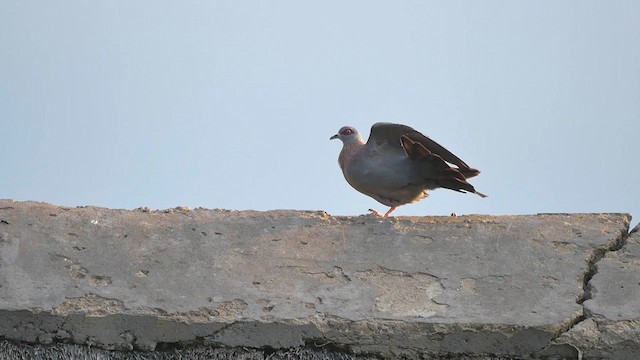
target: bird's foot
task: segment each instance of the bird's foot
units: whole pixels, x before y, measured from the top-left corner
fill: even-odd
[[[377,217],[382,218],[388,218],[392,212],[397,208],[395,207],[391,207],[385,214],[381,214],[381,213],[374,209],[367,210]]]
[[[381,213],[374,209],[368,209],[369,212],[371,212],[371,214],[375,216],[380,218],[384,218],[385,217],[384,214]]]

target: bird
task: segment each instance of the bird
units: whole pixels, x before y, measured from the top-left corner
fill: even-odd
[[[359,132],[353,126],[345,126],[329,139],[341,139],[343,146],[338,158],[339,165],[347,182],[356,190],[374,199],[380,203],[391,208],[383,214],[374,209],[368,209],[376,217],[387,218],[400,206],[422,200],[428,196],[428,191],[440,188],[444,188],[463,193],[472,193],[484,198],[488,196],[477,191],[466,180],[480,174],[479,170],[469,167],[465,162],[436,142],[407,125],[380,122],[373,125],[367,143],[364,142]]]

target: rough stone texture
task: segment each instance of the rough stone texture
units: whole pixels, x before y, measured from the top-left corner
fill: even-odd
[[[587,318],[556,341],[570,344],[581,352],[585,358],[624,359],[640,359],[640,224],[632,232],[621,249],[613,252],[608,252],[604,258],[596,264],[597,271],[589,283],[589,292],[592,297],[584,302]]]
[[[182,349],[172,349],[161,351],[112,351],[86,346],[60,343],[49,345],[14,344],[8,341],[0,341],[0,360],[6,360],[26,359],[33,360],[70,359],[121,360],[165,360],[186,359],[213,360],[380,360],[377,356],[355,355],[321,349],[307,349],[301,348],[269,350],[254,349],[243,347],[229,348],[197,347],[190,347]],[[426,356],[424,360],[507,360],[507,358],[479,356]]]
[[[32,360],[68,359],[133,360],[164,360],[187,359],[216,360],[348,360],[378,360],[374,357],[362,356],[354,356],[342,353],[322,350],[299,349],[301,348],[264,351],[256,349],[244,348],[229,348],[191,347],[183,349],[174,349],[163,351],[152,351],[148,352],[136,351],[111,351],[92,347],[62,343],[47,345],[14,344],[8,341],[0,341],[0,359],[7,360],[27,359]],[[473,360],[491,360],[487,358],[462,358],[458,360],[466,359]]]
[[[144,350],[188,346],[253,348],[258,349],[331,349],[352,355],[396,357],[491,355],[501,357],[576,357],[585,346],[565,340],[591,322],[608,321],[619,325],[608,330],[612,337],[626,324],[625,332],[637,331],[637,306],[618,307],[614,316],[604,295],[616,273],[600,280],[603,272],[595,272],[595,263],[605,255],[597,269],[620,266],[608,251],[619,249],[626,239],[630,217],[624,214],[430,217],[379,219],[370,216],[332,217],[323,212],[283,211],[266,212],[189,209],[124,211],[92,207],[68,208],[41,203],[1,200],[0,205],[0,320],[0,337],[11,341],[44,344],[66,342],[119,350]],[[637,342],[611,341],[609,350],[592,346],[594,357],[614,348],[625,354],[638,348]],[[633,260],[637,266],[637,249],[624,280],[633,282]],[[637,303],[637,288],[621,289]]]

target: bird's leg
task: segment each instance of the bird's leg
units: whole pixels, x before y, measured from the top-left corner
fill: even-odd
[[[396,207],[392,207],[384,214],[384,218],[388,218],[392,212],[396,210]]]
[[[388,218],[392,212],[397,208],[395,207],[391,207],[385,214],[381,214],[381,213],[374,209],[369,209],[369,213],[370,212],[374,215],[381,218]]]

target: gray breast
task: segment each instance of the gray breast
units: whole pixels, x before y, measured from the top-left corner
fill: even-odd
[[[345,177],[349,184],[357,190],[388,206],[396,206],[417,201],[424,197],[424,182],[416,168],[416,163],[411,161],[401,149],[383,146],[365,149],[369,151],[361,151],[353,157],[349,165],[344,172]]]

